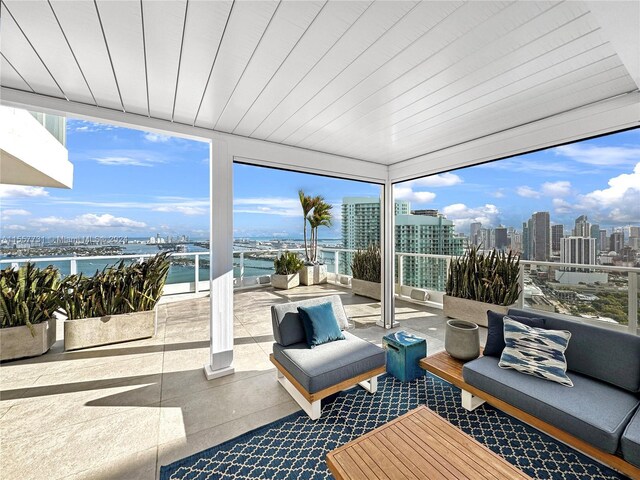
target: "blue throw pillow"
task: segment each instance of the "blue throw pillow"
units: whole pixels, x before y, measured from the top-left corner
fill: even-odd
[[[331,302],[321,304],[307,307],[298,307],[298,311],[301,318],[307,342],[310,348],[336,340],[344,340],[345,338],[341,331],[336,317],[333,310],[333,306]]]
[[[488,324],[487,338],[483,353],[484,356],[490,356],[500,358],[505,347],[504,332],[504,318],[506,317],[532,327],[541,328],[545,328],[545,321],[541,318],[532,318],[519,316],[505,315],[490,310],[487,312]]]
[[[514,369],[522,373],[553,381],[572,388],[573,383],[566,373],[567,365],[564,353],[568,346],[571,335],[570,331],[558,330],[549,330],[526,326],[520,322],[514,321],[506,317],[504,321],[505,347],[498,363],[499,367]]]

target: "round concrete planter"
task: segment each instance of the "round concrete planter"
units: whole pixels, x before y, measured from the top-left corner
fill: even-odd
[[[20,326],[0,329],[0,361],[10,360],[22,358],[38,356],[47,352],[56,340],[56,320],[52,319],[38,324],[33,325],[34,335],[32,335],[31,330],[26,326]]]
[[[445,333],[445,350],[454,358],[465,361],[477,358],[480,354],[479,329],[477,324],[467,321],[454,319],[447,321]]]

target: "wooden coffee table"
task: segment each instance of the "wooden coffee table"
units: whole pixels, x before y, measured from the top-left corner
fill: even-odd
[[[498,479],[513,480],[530,478],[483,445],[448,422],[425,406],[421,406],[404,415],[332,451],[327,454],[327,463],[331,472],[336,479],[458,479]]]

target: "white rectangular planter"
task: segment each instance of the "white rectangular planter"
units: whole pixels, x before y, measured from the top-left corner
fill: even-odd
[[[510,306],[503,306],[455,297],[444,295],[443,300],[443,304],[444,314],[448,317],[462,320],[466,320],[477,324],[477,325],[486,327],[488,325],[487,316],[487,311],[490,310],[506,315]]]
[[[30,329],[26,326],[20,326],[0,329],[0,361],[11,360],[21,358],[38,356],[47,352],[56,340],[56,319],[33,325],[35,336],[32,336]]]
[[[275,274],[271,275],[271,284],[274,288],[287,290],[295,287],[300,285],[300,277],[298,273],[288,275],[279,275]]]
[[[64,321],[64,339],[65,351],[128,341],[152,337],[156,334],[157,316],[156,310],[81,319]]]
[[[357,295],[366,297],[381,301],[381,283],[371,282],[354,278],[352,278],[352,292]]]
[[[327,266],[323,264],[321,265],[304,265],[299,271],[300,283],[304,285],[311,285],[327,283]]]

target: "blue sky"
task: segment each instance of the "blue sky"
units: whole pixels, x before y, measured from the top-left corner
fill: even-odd
[[[125,235],[132,237],[184,234],[194,237],[207,237],[209,227],[208,205],[209,187],[209,144],[78,120],[68,120],[67,147],[75,169],[73,190],[5,185],[0,187],[2,236],[23,235]],[[455,222],[459,231],[468,232],[469,222],[480,221],[487,226],[502,224],[519,228],[533,211],[550,211],[552,223],[564,223],[568,230],[578,215],[587,213],[591,220],[607,227],[640,224],[640,129],[630,131],[396,185],[396,196],[411,201],[413,208],[437,208]],[[370,184],[242,165],[234,167],[234,228],[236,237],[300,237],[302,221],[297,198],[299,188],[312,195],[322,194],[334,207],[336,218],[333,228],[323,230],[323,238],[340,238],[340,203],[343,196],[379,196],[379,186]]]

